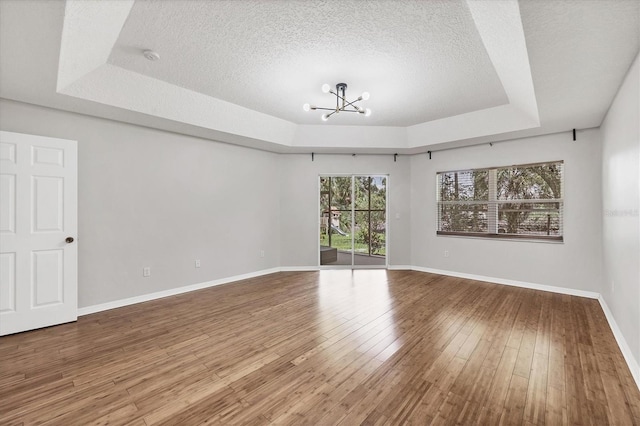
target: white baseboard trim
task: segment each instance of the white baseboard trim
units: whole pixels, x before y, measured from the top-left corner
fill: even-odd
[[[599,295],[598,299],[618,345],[629,368],[637,386],[640,390],[640,365],[633,355],[633,354],[621,331],[616,322],[614,317],[602,295]]]
[[[280,270],[282,272],[287,272],[310,271],[316,271],[323,270],[332,269],[330,265],[322,267],[316,266],[289,266],[281,267]],[[391,270],[413,270],[414,268],[410,265],[388,265],[386,269]],[[344,267],[336,268],[334,269],[350,269],[348,265],[344,265]],[[376,267],[372,269],[382,269],[384,268]]]
[[[279,268],[279,271],[284,272],[295,272],[314,271],[318,271],[320,267],[316,266],[290,266],[286,267],[283,267]]]
[[[128,298],[80,308],[78,310],[78,316],[81,316],[162,298],[224,284],[274,273],[279,272],[319,271],[319,266],[290,266],[272,268],[200,283]],[[599,299],[599,293],[585,291],[503,279],[429,268],[407,265],[389,265],[388,270],[411,270],[450,276],[507,285],[578,296]]]
[[[229,283],[246,279],[253,278],[273,273],[280,272],[281,268],[271,268],[244,274],[238,275],[186,286],[171,289],[142,295],[95,305],[84,307],[78,309],[78,316],[82,316],[130,305],[181,294],[206,288]]]
[[[600,294],[596,292],[573,289],[519,281],[464,273],[422,267],[412,266],[412,270],[436,274],[456,277],[505,285],[525,288],[550,292],[578,296],[594,299],[598,299]]]
[[[413,266],[409,265],[389,265],[387,269],[390,270],[415,270],[415,268]]]

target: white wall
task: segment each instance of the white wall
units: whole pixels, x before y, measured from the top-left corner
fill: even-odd
[[[280,258],[279,188],[278,155],[127,124],[0,99],[0,126],[1,130],[77,140],[79,159],[79,232],[77,238],[79,253],[79,306],[83,307],[261,270],[278,267]],[[142,278],[143,266],[151,266],[152,277]],[[201,259],[201,269],[194,267],[194,259]],[[265,249],[265,258],[258,256],[261,249]]]
[[[79,305],[83,307],[275,267],[315,267],[318,263],[318,175],[323,174],[389,174],[389,265],[407,265],[599,292],[601,256],[601,229],[599,192],[587,190],[600,186],[600,147],[598,130],[580,131],[577,143],[567,133],[433,153],[433,161],[424,154],[411,157],[386,155],[316,155],[314,162],[308,154],[278,155],[2,99],[0,103],[0,126],[3,130],[79,140]],[[565,244],[440,237],[435,236],[435,172],[442,170],[565,159]],[[142,266],[152,267],[152,278],[143,278],[141,273]],[[194,269],[193,260],[202,259],[202,268]],[[442,256],[446,248],[451,257]],[[265,258],[258,257],[264,248]]]
[[[605,118],[601,127],[603,142],[602,154],[603,230],[604,278],[601,292],[615,319],[637,363],[640,359],[640,163],[640,67],[638,56],[629,71]],[[640,370],[634,372],[636,379],[640,384]]]
[[[577,141],[573,142],[571,132],[549,135],[453,150],[434,152],[430,161],[426,155],[414,156],[411,162],[411,206],[412,262],[414,266],[535,284],[562,287],[588,291],[598,291],[601,279],[600,160],[601,143],[598,129],[578,131]],[[436,236],[436,172],[443,171],[549,161],[564,160],[564,243],[535,242],[442,236]],[[443,257],[446,249],[450,257]]]
[[[322,174],[389,174],[389,214],[388,222],[389,242],[389,265],[410,265],[410,203],[409,199],[410,181],[410,157],[398,155],[396,163],[392,155],[358,155],[354,157],[350,155],[316,155],[313,162],[310,154],[304,155],[282,155],[280,159],[281,221],[281,265],[288,267],[318,267],[318,225],[319,221],[318,198],[318,177]]]

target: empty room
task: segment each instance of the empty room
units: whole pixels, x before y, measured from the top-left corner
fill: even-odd
[[[0,0],[0,425],[436,425],[640,425],[640,1],[633,0]]]

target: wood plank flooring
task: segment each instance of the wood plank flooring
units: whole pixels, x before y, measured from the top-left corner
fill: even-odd
[[[0,338],[0,425],[41,424],[74,425],[104,424],[157,425],[228,424],[323,425],[445,424],[516,425],[640,425],[640,395],[597,301],[588,299],[417,272],[376,270],[280,273],[82,317],[78,322]]]

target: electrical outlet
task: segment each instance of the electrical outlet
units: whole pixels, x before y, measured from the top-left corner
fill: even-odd
[[[195,262],[195,268],[199,268],[201,267],[201,263],[200,259],[196,259]]]
[[[262,250],[260,252],[260,257],[263,258],[265,257],[265,252],[266,251]]]
[[[444,250],[444,257],[447,258],[449,257],[449,252],[448,250]]]
[[[151,275],[151,271],[150,267],[144,267],[143,270],[143,277],[150,277]]]

